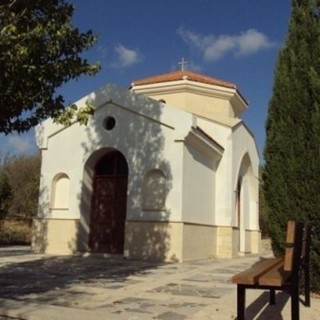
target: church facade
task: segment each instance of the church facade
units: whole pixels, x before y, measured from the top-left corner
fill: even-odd
[[[71,254],[75,252],[100,252],[108,254],[121,254],[130,258],[181,261],[212,257],[231,257],[248,253],[260,253],[260,237],[258,211],[258,175],[259,157],[254,137],[241,119],[241,114],[247,110],[247,102],[234,84],[186,70],[182,70],[134,81],[129,90],[110,85],[88,95],[75,103],[79,107],[83,107],[88,101],[97,107],[86,127],[75,123],[66,127],[56,124],[49,118],[36,128],[37,142],[42,154],[42,160],[38,216],[34,220],[32,246],[35,251],[57,254]]]

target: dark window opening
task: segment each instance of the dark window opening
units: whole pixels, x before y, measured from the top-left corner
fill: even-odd
[[[115,127],[116,121],[114,117],[110,116],[108,117],[104,120],[104,125],[105,129],[109,131],[113,129]]]

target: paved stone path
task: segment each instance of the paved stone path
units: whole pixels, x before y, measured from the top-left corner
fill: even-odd
[[[35,255],[25,248],[16,247],[14,248],[0,249],[0,315],[32,320],[89,319],[115,319],[139,320],[152,319],[173,320],[196,319],[235,319],[236,309],[236,293],[235,286],[229,280],[232,275],[251,265],[259,259],[258,257],[248,257],[229,260],[203,260],[177,264],[166,264],[142,261],[125,260],[121,257],[106,257],[102,255],[84,256],[61,256]],[[262,292],[255,296],[248,295],[248,302],[247,315],[253,319],[253,314],[257,314],[267,304],[268,296]],[[261,313],[257,319],[287,319],[282,317],[284,306],[289,305],[287,296],[280,292],[277,307],[271,310]],[[249,301],[255,301],[251,306]],[[314,319],[309,317],[301,319]]]

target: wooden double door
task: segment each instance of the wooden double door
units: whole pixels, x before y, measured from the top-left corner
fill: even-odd
[[[127,193],[128,175],[128,168],[126,160],[120,152],[113,151],[108,153],[99,160],[95,167],[95,172],[93,182],[93,195],[91,208],[89,245],[92,252],[102,252],[116,254],[122,254],[124,249],[125,226],[126,214]]]

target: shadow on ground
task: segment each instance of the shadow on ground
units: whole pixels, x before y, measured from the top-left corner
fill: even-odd
[[[276,295],[276,305],[269,305],[269,292],[265,291],[246,308],[246,320],[264,320],[268,319],[277,320],[285,320],[281,314],[290,297],[288,293],[282,292],[278,292]]]
[[[133,282],[139,282],[139,277],[143,277],[162,264],[157,262],[126,260],[121,257],[106,257],[102,255],[94,255],[92,256],[46,256],[37,260],[8,263],[0,268],[0,298],[30,301],[37,302],[46,302],[51,301],[53,304],[64,305],[64,298],[70,295],[76,296],[77,292],[73,288],[78,286],[88,288],[92,287],[99,288],[119,288]],[[5,255],[20,255],[17,251],[0,253],[3,260]],[[130,276],[135,276],[135,279],[131,279]],[[62,291],[64,296],[61,295]]]

